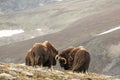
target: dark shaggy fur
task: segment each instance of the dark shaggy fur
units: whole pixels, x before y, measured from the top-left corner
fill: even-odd
[[[80,50],[82,49],[78,50],[75,54],[73,63],[72,67],[72,71],[75,72],[81,72],[86,73],[88,70],[90,62],[90,54],[85,50]]]
[[[34,62],[35,64],[34,60],[35,62],[34,57],[35,57],[33,53],[32,54],[32,49],[29,49],[25,58],[26,63],[25,61],[26,65],[30,66],[34,66],[35,65]]]
[[[43,42],[45,43],[36,43],[34,44],[32,49],[30,53],[29,52],[26,57],[26,65],[27,63],[27,62],[31,62],[32,59],[33,61],[32,60],[33,64],[33,65],[30,66],[40,65],[50,67],[53,65],[57,65],[56,64],[55,56],[59,53],[58,52],[48,41]],[[29,58],[31,58],[31,57],[33,58],[29,61]],[[31,53],[32,55],[33,53],[33,56],[29,55]],[[27,56],[29,56],[28,58]]]
[[[60,63],[60,66],[64,68],[66,70],[72,70],[74,72],[83,72],[83,73],[87,72],[89,67],[90,61],[90,54],[86,51],[84,47],[80,46],[76,48],[69,48],[63,51],[61,52],[63,53],[60,53],[58,58],[60,59],[58,59]],[[64,64],[64,60],[60,58],[65,58],[67,62],[68,63]]]
[[[78,50],[80,50],[80,48],[74,48],[69,54],[68,59],[68,63],[71,71],[73,63],[75,55]]]
[[[64,65],[64,60],[60,59],[59,60],[60,66],[64,68],[65,70],[69,70],[70,68],[68,62],[69,53],[74,49],[74,47],[70,47],[62,51],[59,55],[59,57],[61,57],[65,58],[67,63],[65,64]]]

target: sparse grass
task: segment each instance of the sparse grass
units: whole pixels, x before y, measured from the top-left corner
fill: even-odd
[[[97,80],[108,80],[110,79],[106,77],[99,74],[93,73],[85,74],[77,73],[73,73],[69,71],[66,71],[62,70],[64,71],[55,70],[52,72],[49,70],[48,69],[46,73],[46,69],[42,68],[34,68],[23,65],[15,64],[6,64],[4,65],[0,65],[0,75],[3,73],[6,73],[10,75],[16,80],[70,80],[74,79],[78,80],[76,79],[81,80],[90,80],[88,79]],[[0,79],[1,80],[9,80],[4,76],[0,76]],[[13,70],[9,69],[12,68],[13,68]],[[32,73],[33,75],[30,74]],[[25,73],[26,72],[28,73]]]

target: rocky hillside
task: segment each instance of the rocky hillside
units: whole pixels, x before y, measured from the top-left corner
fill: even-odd
[[[5,64],[1,63],[0,66],[0,80],[120,80],[114,77],[102,75],[94,73],[83,74],[79,73],[74,73],[70,71],[59,70],[55,69],[52,72],[50,69],[46,68],[41,68],[39,67],[35,68],[26,66],[23,64]]]

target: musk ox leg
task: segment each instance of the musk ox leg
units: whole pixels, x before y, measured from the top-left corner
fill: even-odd
[[[43,68],[43,64],[42,65],[41,63],[40,68]]]
[[[28,66],[31,66],[30,60],[28,56],[27,56],[25,60],[25,64]]]
[[[38,59],[38,64],[40,67],[41,69],[43,66],[43,59],[44,58],[40,57]]]
[[[52,72],[54,69],[53,68],[53,64],[52,66],[53,62],[51,60],[50,62],[50,66],[49,66]]]
[[[55,70],[53,68],[53,64],[51,67],[51,71]]]

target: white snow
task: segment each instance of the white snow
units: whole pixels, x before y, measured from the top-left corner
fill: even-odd
[[[19,34],[24,32],[24,30],[20,29],[16,30],[18,29],[14,30],[0,30],[0,37],[5,37],[12,36],[16,34]]]
[[[44,6],[44,4],[43,3],[39,3],[39,6]]]
[[[42,31],[42,29],[38,28],[39,29],[35,29],[38,31]]]
[[[22,64],[17,64],[21,66],[26,66],[25,63],[20,63]]]
[[[97,36],[106,34],[117,30],[120,29],[120,26],[118,27],[113,28],[101,33],[97,34]]]
[[[31,36],[31,40],[33,38],[35,38],[35,36]]]
[[[36,68],[37,71],[46,72],[48,72],[48,69],[40,68]]]
[[[62,0],[56,0],[59,1],[64,1]]]
[[[34,74],[30,72],[24,71],[20,72],[24,74],[25,74],[25,75],[30,77],[34,76]]]

